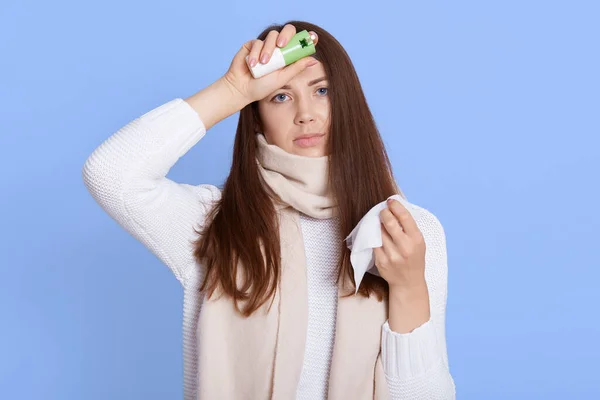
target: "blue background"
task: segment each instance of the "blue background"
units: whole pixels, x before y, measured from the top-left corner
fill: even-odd
[[[85,160],[102,141],[134,118],[174,98],[189,96],[222,76],[239,47],[271,23],[300,18],[321,25],[339,39],[352,58],[391,157],[398,180],[409,200],[434,212],[446,229],[449,261],[447,337],[450,366],[460,399],[600,399],[599,245],[600,99],[600,4],[595,1],[482,1],[370,2],[366,4],[281,2],[119,1],[96,2],[66,1],[26,1],[0,5],[0,178],[1,182],[0,357],[0,399],[173,399],[182,397],[181,288],[167,268],[103,212],[83,186],[81,170]],[[229,172],[237,113],[218,124],[173,167],[168,177],[180,182],[221,184]]]

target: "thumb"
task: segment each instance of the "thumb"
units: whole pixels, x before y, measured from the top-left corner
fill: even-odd
[[[287,82],[295,76],[307,68],[318,63],[318,61],[313,57],[309,56],[295,62],[287,66],[280,70],[281,79]]]

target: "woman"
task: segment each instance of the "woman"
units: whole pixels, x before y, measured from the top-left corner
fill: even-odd
[[[444,231],[437,218],[426,209],[396,200],[380,213],[383,246],[373,250],[379,274],[365,274],[356,294],[349,249],[343,239],[373,206],[397,193],[404,198],[393,177],[391,165],[351,62],[341,45],[326,30],[304,21],[271,26],[239,49],[224,77],[186,99],[176,98],[133,120],[101,144],[87,159],[82,173],[87,188],[104,210],[167,265],[184,287],[184,399],[454,399],[455,389],[448,365],[445,337],[447,269]],[[232,169],[222,189],[209,183],[195,186],[171,181],[166,176],[171,167],[218,122],[239,111],[240,115],[234,144]],[[244,60],[267,62],[276,46],[284,47],[296,32],[305,29],[312,33],[318,48],[315,54],[256,80],[252,77]]]

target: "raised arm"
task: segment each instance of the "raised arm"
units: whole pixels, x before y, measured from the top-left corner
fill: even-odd
[[[246,57],[272,51],[271,45],[264,47],[262,40],[250,40],[243,44],[234,57],[227,72],[213,84],[185,99],[177,98],[162,105],[131,121],[103,142],[88,158],[83,167],[83,181],[94,198],[109,215],[149,249],[171,269],[179,281],[185,285],[188,272],[194,265],[191,241],[196,238],[193,226],[201,224],[209,208],[222,195],[216,186],[207,184],[195,186],[177,183],[165,177],[171,167],[193,146],[199,141],[214,124],[240,110],[252,102],[262,99],[285,84],[315,61],[312,57],[306,57],[258,79],[253,78],[246,63]],[[287,24],[281,35],[284,47],[295,33],[295,27]]]
[[[213,185],[205,184],[197,186],[175,182],[166,177],[171,167],[205,135],[208,128],[242,108],[245,104],[223,79],[219,80],[185,100],[176,98],[151,110],[130,122],[109,137],[94,150],[85,162],[82,170],[83,180],[89,192],[100,206],[118,223],[145,246],[172,270],[177,279],[184,285],[188,271],[194,264],[191,242],[196,236],[193,227],[200,223],[214,201],[220,198],[220,189]]]

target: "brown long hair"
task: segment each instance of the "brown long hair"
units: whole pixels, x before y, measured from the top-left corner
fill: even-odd
[[[207,290],[209,298],[219,286],[222,293],[233,298],[236,310],[248,317],[274,295],[280,276],[281,259],[278,223],[271,193],[261,179],[255,160],[257,149],[255,138],[255,127],[261,125],[256,101],[241,109],[234,143],[232,167],[223,187],[221,198],[207,215],[207,223],[194,243],[194,258],[206,271],[199,291]],[[316,52],[313,56],[322,63],[329,81],[329,94],[331,106],[329,148],[329,180],[338,208],[339,225],[342,237],[346,237],[369,209],[391,195],[398,194],[405,197],[393,178],[392,166],[373,117],[370,111],[357,75],[350,58],[340,43],[323,28],[307,22],[294,20],[285,23],[295,25],[297,32],[305,30],[317,32],[319,39]],[[366,273],[357,292],[366,298],[375,293],[379,302],[388,295],[389,286],[383,278]],[[350,251],[343,240],[338,244],[342,255],[338,268],[338,281],[345,276],[355,286],[350,258]],[[257,37],[263,41],[271,30],[281,31],[284,25],[270,25]],[[241,288],[236,282],[243,275]],[[240,311],[239,302],[245,303],[244,309]]]

